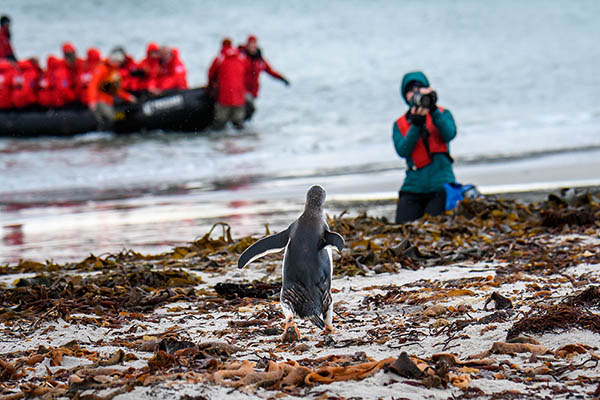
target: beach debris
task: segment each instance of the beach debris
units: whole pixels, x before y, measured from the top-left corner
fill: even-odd
[[[579,208],[565,208],[567,209],[555,210],[541,210],[542,225],[548,227],[559,227],[565,225],[593,225],[596,219],[595,215],[590,210]]]
[[[144,390],[189,387],[202,389],[195,398],[221,398],[234,391],[260,398],[300,397],[347,398],[355,395],[345,386],[330,383],[356,381],[387,398],[417,385],[421,394],[433,387],[442,397],[471,398],[537,398],[542,386],[549,396],[587,398],[600,395],[600,348],[597,339],[600,328],[600,276],[596,267],[600,264],[600,208],[597,198],[590,195],[575,202],[557,201],[529,204],[490,197],[463,202],[446,214],[399,226],[367,215],[329,219],[328,224],[348,240],[342,254],[335,254],[335,275],[345,278],[333,281],[333,325],[344,330],[343,336],[321,335],[308,324],[300,326],[311,334],[292,344],[280,342],[282,315],[276,298],[282,284],[276,271],[281,256],[274,255],[253,267],[264,276],[258,281],[244,281],[230,271],[240,254],[257,240],[250,237],[234,239],[229,225],[217,224],[198,240],[159,255],[145,255],[129,250],[101,256],[92,255],[77,263],[22,261],[15,265],[0,265],[0,334],[5,345],[0,353],[0,398],[112,398],[132,391],[131,397],[144,397]],[[546,227],[543,216],[551,215],[572,218]],[[594,223],[580,224],[585,213],[594,217]],[[213,277],[224,276],[216,286]],[[210,276],[210,284],[199,276]],[[550,341],[544,334],[553,332]]]
[[[487,307],[489,303],[493,301],[494,302],[494,306],[496,310],[501,310],[513,308],[512,301],[508,298],[503,296],[497,292],[494,292],[486,301],[484,305],[484,310],[487,310]]]
[[[437,317],[446,313],[447,312],[447,308],[446,307],[439,304],[437,304],[431,306],[424,310],[423,314],[428,317]]]
[[[47,286],[47,287],[51,285],[51,281],[45,276],[44,275],[40,275],[32,278],[21,278],[16,281],[15,286],[18,287],[27,287],[37,285],[43,286]]]
[[[398,358],[389,366],[389,370],[401,376],[409,378],[419,378],[423,376],[424,372],[419,368],[417,366],[414,361],[410,358],[406,352],[402,352]]]
[[[247,283],[242,283],[220,282],[215,285],[214,289],[219,295],[229,299],[237,297],[241,297],[260,298],[264,299],[271,298],[277,298],[281,289],[281,284],[257,282]]]
[[[565,299],[564,304],[577,307],[585,306],[588,307],[596,307],[600,308],[600,286],[590,286],[584,290],[576,295],[570,296]]]
[[[516,322],[509,330],[507,334],[507,341],[523,333],[532,333],[541,334],[547,332],[558,330],[567,330],[573,328],[588,329],[593,332],[600,333],[600,315],[575,307],[564,305],[552,305],[525,317]]]

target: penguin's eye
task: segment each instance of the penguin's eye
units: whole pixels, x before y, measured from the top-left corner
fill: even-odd
[[[319,250],[320,250],[326,247],[327,243],[325,239],[323,238],[322,237],[319,241],[319,245],[318,246]]]

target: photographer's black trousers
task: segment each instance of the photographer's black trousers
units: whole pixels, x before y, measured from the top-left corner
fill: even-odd
[[[440,190],[442,191],[427,193],[417,193],[400,191],[396,211],[396,224],[400,224],[416,220],[422,217],[426,213],[433,216],[441,214],[445,211],[446,194],[445,190]]]

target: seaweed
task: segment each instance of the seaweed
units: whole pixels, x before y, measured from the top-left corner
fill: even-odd
[[[523,333],[533,333],[540,334],[557,330],[564,330],[572,328],[588,329],[596,333],[600,333],[600,315],[589,312],[576,307],[565,305],[551,305],[536,313],[524,317],[515,323],[509,330],[506,337],[509,340]]]
[[[577,328],[600,332],[598,275],[587,267],[578,272],[576,266],[600,264],[598,247],[600,207],[592,195],[574,201],[563,199],[528,204],[490,197],[461,202],[455,210],[400,226],[366,214],[328,218],[331,229],[341,233],[348,244],[341,254],[334,253],[335,276],[389,274],[356,288],[354,279],[341,279],[334,291],[334,327],[344,335],[317,336],[317,331],[295,344],[280,343],[282,314],[277,298],[281,285],[278,272],[282,255],[273,255],[255,266],[265,277],[254,282],[242,281],[235,266],[238,257],[256,238],[234,238],[228,224],[218,224],[197,239],[162,254],[146,255],[130,250],[102,256],[91,255],[76,263],[34,262],[24,260],[15,265],[0,266],[0,275],[26,273],[34,275],[0,286],[0,330],[7,344],[18,343],[14,350],[0,355],[0,395],[16,398],[108,398],[143,389],[169,388],[171,396],[179,385],[199,385],[201,393],[186,398],[209,398],[205,391],[220,387],[262,397],[342,397],[327,385],[387,373],[386,378],[365,382],[377,397],[376,383],[406,390],[407,385],[429,388],[458,388],[444,393],[455,398],[544,398],[536,392],[542,384],[551,395],[589,397],[600,390],[593,378],[598,375],[599,351],[593,343],[564,343],[551,349],[532,337],[520,336]],[[398,280],[401,270],[421,270],[430,266],[466,271],[460,279],[427,279],[410,271]],[[481,354],[464,354],[470,340],[489,341]],[[497,380],[497,389],[478,390],[475,383],[478,379]],[[505,391],[504,380],[519,384],[521,390]],[[507,342],[494,342],[507,326]],[[33,345],[30,338],[40,338],[44,345]],[[391,352],[400,352],[400,357],[386,357]],[[408,276],[415,276],[410,282],[400,283]],[[56,345],[62,334],[66,343]],[[210,285],[199,277],[210,277]],[[368,355],[376,350],[379,358]]]

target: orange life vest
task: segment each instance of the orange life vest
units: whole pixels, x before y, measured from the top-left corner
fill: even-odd
[[[448,154],[448,146],[441,136],[438,129],[433,122],[431,115],[428,113],[426,116],[425,127],[430,134],[428,140],[429,153],[423,140],[420,136],[415,145],[411,154],[411,158],[416,168],[419,169],[429,165],[432,161],[431,154],[438,153],[444,153]],[[411,125],[406,116],[406,113],[396,120],[397,126],[403,137],[406,137]],[[443,108],[437,107],[443,112]]]

